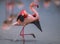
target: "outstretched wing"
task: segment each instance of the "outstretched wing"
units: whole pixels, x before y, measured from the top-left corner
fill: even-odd
[[[37,21],[31,22],[42,32],[41,26],[39,20],[35,20]]]

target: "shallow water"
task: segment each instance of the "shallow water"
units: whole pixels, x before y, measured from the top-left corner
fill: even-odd
[[[38,28],[33,25],[33,24],[30,24],[25,27],[25,33],[29,34],[28,33],[34,33],[35,34],[36,38],[33,38],[32,36],[29,35],[29,36],[25,36],[25,39],[26,39],[25,44],[60,44],[60,8],[58,8],[52,2],[49,8],[45,8],[43,7],[43,2],[40,2],[40,8],[36,9],[39,12],[39,15],[40,15],[40,23],[41,23],[41,27],[42,27],[43,32],[41,32],[38,30]],[[5,4],[5,2],[2,2],[0,3],[0,44],[22,44],[24,42],[22,41],[22,37],[19,35],[22,28],[22,27],[19,26],[19,27],[18,26],[14,26],[11,29],[8,30],[6,30],[5,31],[1,29],[2,22],[4,21],[6,16],[5,16],[5,5],[4,4]],[[25,5],[25,7],[22,8],[26,9],[29,13],[33,13],[29,9],[28,7],[29,7],[29,5],[32,0],[30,0],[28,1],[28,0],[24,0],[23,2],[24,2]],[[14,9],[14,13],[16,13],[22,9],[19,10],[19,9],[17,9],[17,7],[15,7],[15,9]],[[28,2],[26,3],[26,1]],[[16,39],[17,41],[15,41]],[[29,3],[27,4],[27,3]]]

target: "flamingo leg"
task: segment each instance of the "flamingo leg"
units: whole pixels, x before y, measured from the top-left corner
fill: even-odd
[[[20,33],[21,37],[22,35],[23,40],[23,44],[25,44],[24,33],[24,27],[23,27]]]
[[[23,44],[25,44],[25,42],[24,35],[32,35],[35,39],[35,35],[33,33],[31,34],[24,34],[24,28],[25,27],[23,27],[20,33],[20,37],[21,35],[23,39]]]
[[[24,35],[32,35],[35,39],[35,35],[33,33],[29,34],[24,34],[24,27],[23,27],[20,33],[20,37],[21,35],[24,39]]]
[[[26,35],[32,35],[34,39],[35,38],[37,37],[32,33],[33,34],[23,34]],[[22,34],[21,33],[21,35],[22,35]]]

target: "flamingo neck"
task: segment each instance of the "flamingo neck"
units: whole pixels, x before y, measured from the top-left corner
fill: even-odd
[[[39,13],[35,10],[35,8],[33,7],[37,7],[37,5],[33,5],[33,6],[30,6],[30,10],[35,14]]]

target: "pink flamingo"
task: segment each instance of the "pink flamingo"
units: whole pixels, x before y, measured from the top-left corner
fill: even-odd
[[[51,0],[44,0],[44,6],[45,8],[49,8],[50,4],[51,4]]]
[[[35,37],[34,34],[25,34],[23,35],[23,31],[25,26],[28,24],[32,23],[36,25],[39,29],[41,31],[42,33],[42,31],[39,21],[39,16],[38,12],[32,7],[37,7],[38,9],[39,6],[33,2],[30,4],[30,10],[35,14],[31,15],[26,12],[26,10],[22,10],[19,14],[16,22],[12,24],[18,26],[23,26],[23,28],[21,32],[20,31],[21,34],[20,35],[24,36],[25,35],[33,35],[33,37]]]
[[[19,14],[17,18],[17,21],[11,25],[19,26],[23,26],[23,28],[21,32],[20,33],[21,36],[28,35],[32,35],[35,39],[35,35],[33,34],[26,34],[22,33],[24,32],[24,27],[29,24],[31,23],[37,26],[41,32],[42,32],[42,31],[39,21],[39,16],[38,12],[33,8],[36,7],[38,8],[39,6],[33,2],[30,4],[30,10],[35,14],[31,15],[26,12],[26,10],[22,10]],[[13,15],[12,16],[8,18],[8,20],[4,22],[4,25],[5,27],[11,24],[13,19],[15,18]]]
[[[23,26],[23,29],[21,30],[24,30],[24,27],[29,24],[31,23],[37,26],[41,32],[42,32],[42,31],[39,21],[39,16],[38,12],[33,8],[36,7],[38,8],[39,6],[33,2],[30,4],[30,10],[35,14],[31,15],[26,12],[26,10],[22,10],[19,14],[17,18],[17,21],[16,22],[12,24],[13,19],[16,18],[14,15],[11,15],[5,22],[4,20],[3,28],[7,27],[11,24],[17,26]],[[33,35],[33,37],[35,37],[34,34],[29,34],[31,35]],[[28,34],[24,34],[27,35],[28,35]],[[22,31],[21,32],[22,34]]]
[[[32,33],[32,34],[24,34],[24,28],[26,25],[31,24],[31,23],[37,26],[36,26],[42,32],[42,30],[39,22],[39,15],[38,12],[34,9],[34,7],[37,7],[38,8],[39,6],[33,2],[30,4],[30,10],[35,14],[31,15],[26,12],[26,10],[23,10],[19,14],[17,18],[17,21],[11,25],[14,25],[14,26],[23,26],[23,27],[20,33],[20,36],[22,36],[23,37],[23,44],[25,43],[24,35],[32,35],[35,38],[35,35]],[[8,23],[8,24],[10,24]],[[10,18],[9,19],[10,19]],[[11,19],[12,20],[12,19]],[[10,20],[9,20],[10,21]],[[6,22],[5,22],[6,23]]]
[[[20,36],[24,37],[23,38],[23,44],[25,44],[25,42],[24,35],[32,35],[35,39],[35,35],[33,34],[24,34],[24,27],[29,24],[32,23],[36,25],[39,29],[41,31],[42,33],[42,31],[39,21],[39,16],[38,12],[32,7],[37,7],[38,9],[39,6],[33,2],[30,4],[30,7],[31,11],[35,14],[31,15],[26,12],[26,10],[22,10],[19,14],[17,18],[17,20],[13,25],[19,26],[23,26],[22,31],[21,29]]]

